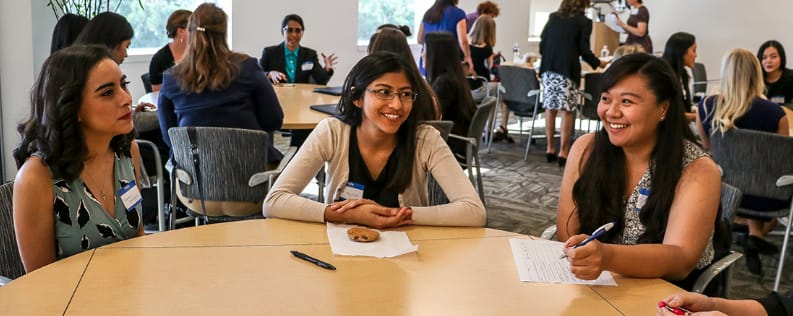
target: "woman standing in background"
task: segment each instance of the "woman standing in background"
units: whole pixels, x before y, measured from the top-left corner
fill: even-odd
[[[544,97],[543,106],[546,110],[546,133],[547,141],[546,156],[547,162],[552,162],[557,160],[554,141],[556,115],[559,110],[563,111],[561,137],[561,147],[558,154],[560,168],[565,165],[571,143],[571,137],[573,130],[574,116],[573,107],[578,103],[578,85],[580,81],[581,69],[580,57],[593,68],[604,67],[606,63],[599,60],[590,49],[590,37],[592,29],[592,21],[584,15],[584,10],[589,7],[590,0],[563,0],[560,5],[558,11],[552,12],[541,34],[540,51],[542,58],[540,69]]]
[[[648,26],[650,17],[648,9],[643,4],[643,0],[627,0],[627,4],[631,7],[631,13],[626,23],[618,18],[616,23],[625,30],[628,35],[625,44],[637,44],[642,45],[646,53],[653,53],[653,48],[652,41],[649,35],[649,31]]]
[[[188,20],[192,12],[188,10],[175,10],[169,17],[167,21],[166,28],[167,36],[173,40],[164,46],[153,55],[149,67],[149,72],[151,85],[153,91],[159,91],[162,83],[162,74],[168,69],[173,66],[181,60],[187,47],[188,37],[187,26]]]
[[[436,0],[434,4],[424,14],[417,38],[418,43],[424,45],[426,34],[433,32],[446,32],[450,33],[457,39],[462,56],[462,61],[468,65],[469,73],[474,73],[473,64],[471,58],[467,33],[467,28],[466,15],[464,11],[457,7],[459,0]],[[419,65],[420,70],[425,76],[423,57]]]
[[[786,56],[785,51],[781,43],[775,40],[769,40],[762,44],[757,53],[757,57],[760,61],[762,65],[762,70],[765,87],[765,96],[772,102],[779,104],[790,104],[793,100],[793,70],[786,69]]]

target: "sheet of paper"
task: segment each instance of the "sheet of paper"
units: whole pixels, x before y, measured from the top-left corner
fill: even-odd
[[[624,33],[625,31],[622,27],[617,24],[617,17],[616,15],[612,13],[613,14],[607,14],[605,17],[605,22],[604,22],[607,26],[613,30],[618,33]]]
[[[408,253],[418,251],[418,245],[412,245],[405,232],[391,231],[378,231],[380,235],[379,239],[373,242],[356,242],[349,239],[347,235],[347,229],[360,226],[327,223],[327,234],[330,245],[334,254],[340,255],[359,256],[368,256],[380,258],[387,258],[399,256]]]
[[[610,272],[604,270],[596,280],[582,280],[577,278],[570,272],[569,263],[566,258],[559,259],[563,248],[563,243],[557,241],[543,240],[510,239],[510,243],[520,280],[523,281],[545,283],[560,283],[575,284],[616,286],[617,285]]]

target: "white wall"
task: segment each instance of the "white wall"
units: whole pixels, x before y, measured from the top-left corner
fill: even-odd
[[[705,63],[710,78],[719,77],[718,69],[721,57],[727,50],[736,47],[744,47],[754,51],[765,40],[775,38],[785,45],[793,53],[793,24],[788,16],[793,10],[793,0],[770,0],[750,2],[734,0],[644,0],[652,16],[649,28],[656,50],[662,50],[669,35],[678,31],[686,31],[696,35],[699,49],[699,62]],[[233,26],[232,48],[259,58],[263,46],[278,44],[282,40],[278,29],[283,16],[290,13],[300,14],[305,19],[306,29],[302,44],[322,52],[335,53],[340,57],[336,72],[329,84],[340,85],[352,65],[366,53],[356,46],[357,18],[357,0],[318,1],[314,0],[293,0],[277,2],[250,0],[232,0]],[[11,158],[11,151],[17,144],[19,139],[15,130],[17,122],[25,116],[28,106],[28,93],[37,70],[48,54],[51,32],[56,21],[43,0],[0,1],[0,90],[2,94],[3,149],[6,177],[12,177],[16,170]],[[536,51],[536,44],[527,43],[531,0],[495,0],[500,6],[501,14],[497,19],[497,44],[495,50],[501,50],[509,56],[513,42],[519,42],[522,52]],[[136,98],[144,94],[139,75],[148,70],[148,57],[131,56],[121,67],[130,78],[132,94]],[[474,11],[479,0],[460,0],[459,7],[468,12]]]

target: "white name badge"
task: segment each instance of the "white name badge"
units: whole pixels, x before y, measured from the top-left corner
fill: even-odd
[[[301,70],[304,71],[309,71],[313,69],[313,62],[306,62],[301,65]]]
[[[630,13],[630,15],[637,15],[639,12],[639,8],[631,8]]]
[[[135,179],[130,182],[119,190],[119,194],[121,197],[124,206],[128,212],[134,210],[137,206],[141,204],[142,200],[141,194],[136,185]]]
[[[637,199],[635,211],[640,212],[644,205],[645,205],[650,193],[650,190],[646,188],[641,188],[639,191],[639,195]]]
[[[770,100],[772,102],[780,105],[785,103],[785,97],[783,96],[772,96]]]
[[[354,199],[363,199],[364,185],[352,182],[347,182],[346,186],[341,192],[340,196],[343,200]]]

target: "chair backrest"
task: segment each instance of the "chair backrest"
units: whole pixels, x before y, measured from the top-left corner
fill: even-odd
[[[776,187],[776,180],[783,175],[793,174],[793,165],[786,157],[793,157],[793,137],[745,129],[732,129],[723,134],[718,132],[710,136],[711,150],[712,157],[722,170],[722,181],[734,186],[744,194],[767,198],[783,200],[790,199],[793,194],[793,186]]]
[[[700,63],[695,63],[693,70],[692,68],[693,82],[694,80],[693,87],[693,94],[702,93],[702,94],[706,93],[707,87],[707,74],[706,69],[704,64]]]
[[[438,130],[444,140],[446,140],[451,131],[453,127],[454,123],[453,121],[443,120],[427,120],[429,121],[424,121],[421,123],[426,124],[432,126],[437,130]]]
[[[597,108],[600,100],[601,90],[600,84],[601,86],[602,73],[595,72],[591,73],[587,73],[584,77],[585,86],[584,88],[584,92],[591,96],[591,99],[585,101],[580,111],[585,118],[590,119],[598,120],[600,119],[597,113]]]
[[[481,104],[478,105],[470,124],[467,137],[476,138],[478,142],[481,141],[481,136],[484,131],[486,125],[496,105],[496,97],[490,96],[484,99]]]
[[[248,187],[248,181],[253,174],[266,171],[267,167],[267,155],[269,143],[268,133],[258,130],[215,127],[173,127],[168,132],[171,140],[174,164],[188,173],[193,180],[190,184],[181,183],[180,188],[183,196],[196,200],[200,199],[196,176],[188,133],[188,129],[194,129],[200,163],[201,178],[205,199],[212,201],[244,201],[257,202],[262,200],[266,194],[268,189],[266,185]]]
[[[146,93],[150,93],[153,91],[151,82],[150,78],[150,74],[148,72],[141,75],[141,77],[142,83],[143,81],[144,90]]]
[[[729,184],[722,182],[721,189],[721,197],[720,201],[722,214],[722,218],[729,223],[731,223],[735,220],[736,214],[741,202],[742,198],[742,192],[737,188]]]
[[[506,65],[499,66],[499,76],[501,83],[505,90],[502,96],[502,100],[510,110],[518,113],[522,113],[530,115],[533,111],[535,103],[535,98],[539,98],[539,94],[529,97],[528,95],[529,91],[538,90],[540,85],[534,70],[526,67]]]
[[[0,276],[4,276],[13,279],[25,274],[24,267],[18,249],[13,221],[12,208],[13,182],[10,182],[0,185],[0,249],[3,255],[0,258]]]

